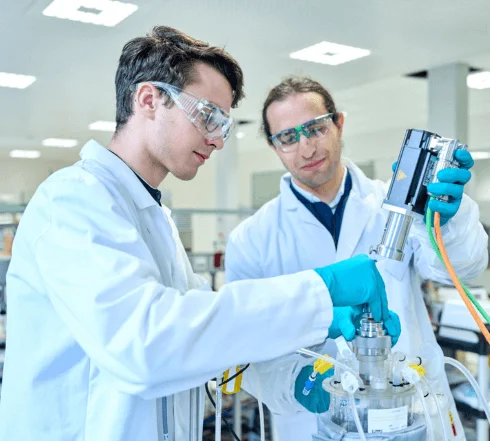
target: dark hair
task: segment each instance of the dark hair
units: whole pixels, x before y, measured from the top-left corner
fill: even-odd
[[[266,115],[268,107],[274,102],[284,100],[291,95],[301,93],[315,92],[322,96],[327,112],[335,114],[333,120],[336,124],[338,117],[336,107],[333,99],[329,92],[318,82],[306,77],[300,77],[292,76],[286,78],[278,85],[273,88],[269,93],[264,103],[262,111],[262,131],[268,139],[272,135],[270,131],[270,126]]]
[[[205,42],[194,39],[180,31],[166,26],[158,26],[153,28],[152,34],[130,40],[124,47],[121,54],[115,79],[116,91],[116,132],[124,126],[132,115],[132,98],[135,90],[134,86],[138,83],[146,81],[159,81],[168,83],[180,88],[184,88],[196,80],[194,67],[197,62],[205,63],[215,68],[226,78],[230,85],[233,93],[232,107],[236,107],[239,101],[244,97],[243,86],[243,72],[236,60],[229,55],[224,49],[212,46]],[[166,105],[170,108],[174,103],[168,98]]]

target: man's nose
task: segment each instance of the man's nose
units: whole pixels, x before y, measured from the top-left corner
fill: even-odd
[[[213,140],[210,140],[206,139],[205,141],[206,145],[214,147],[215,150],[221,150],[224,146],[223,136]]]
[[[299,149],[300,153],[303,157],[308,159],[309,158],[313,157],[313,156],[316,151],[315,143],[310,140],[312,139],[310,139],[302,133],[300,133],[299,136]]]

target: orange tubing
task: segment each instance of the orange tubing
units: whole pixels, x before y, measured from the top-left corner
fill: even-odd
[[[488,343],[490,344],[490,333],[467,296],[463,288],[450,261],[442,239],[440,220],[440,213],[436,212],[434,214],[434,224],[436,240],[443,260],[449,274],[457,290],[466,306]]]

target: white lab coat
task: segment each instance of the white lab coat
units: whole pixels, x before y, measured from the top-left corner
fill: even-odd
[[[352,189],[345,208],[337,251],[330,233],[293,194],[290,188],[290,174],[283,176],[280,185],[280,195],[263,206],[260,210],[237,227],[230,235],[225,255],[226,278],[227,282],[245,279],[270,277],[328,265],[363,253],[368,254],[371,246],[380,242],[388,214],[381,206],[389,186],[381,181],[368,179],[359,168],[347,159],[343,159],[352,176]],[[435,342],[435,338],[423,300],[419,277],[450,283],[449,276],[432,250],[422,219],[416,219],[412,226],[406,248],[406,256],[403,262],[385,260],[377,264],[385,282],[390,306],[401,318],[402,332],[395,349],[408,353],[416,354],[424,342]],[[280,441],[311,441],[311,433],[316,432],[316,415],[307,412],[294,398],[294,380],[301,367],[312,361],[302,358],[297,358],[291,362],[281,360],[265,363],[260,367],[262,398],[275,415]],[[454,218],[443,227],[444,241],[458,275],[465,280],[474,279],[487,265],[487,237],[479,221],[479,211],[476,203],[464,195],[460,209]],[[254,376],[247,374],[244,379],[244,387],[254,393],[256,388]],[[333,343],[329,341],[325,350],[333,356],[336,352]],[[443,390],[449,393],[445,378]]]
[[[203,279],[193,273],[168,209],[159,207],[129,168],[117,157],[92,140],[81,151],[81,161],[50,176],[39,188],[26,209],[16,235],[7,282],[8,300],[7,344],[2,395],[0,403],[0,441],[155,441],[161,439],[161,397],[174,394],[176,431],[175,440],[186,441],[189,422],[188,389],[200,386],[232,365],[268,360],[323,341],[332,319],[332,307],[328,290],[320,277],[313,271],[261,281],[245,281],[224,286],[218,293],[208,290]]]

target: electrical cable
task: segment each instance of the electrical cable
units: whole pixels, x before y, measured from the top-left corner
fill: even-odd
[[[240,439],[234,431],[233,429],[223,414],[222,419],[223,421],[235,440],[240,441]],[[209,390],[208,383],[206,383],[205,386],[206,393],[210,401],[215,409],[216,409],[216,404]]]
[[[216,387],[220,387],[230,382],[247,370],[250,364],[246,364],[244,367],[226,380],[217,385]],[[240,439],[231,426],[226,418],[223,416],[221,417],[227,428],[231,433],[233,437],[236,441],[240,441]],[[206,393],[210,401],[216,410],[216,404],[209,390],[208,384],[206,382],[205,387]],[[214,378],[210,381],[216,381],[216,384],[218,379]]]
[[[247,370],[250,365],[251,364],[247,364],[240,370],[226,380],[222,382],[218,385],[220,387],[226,384],[234,379]]]
[[[483,322],[478,315],[475,309],[475,306],[488,322],[488,316],[481,306],[471,294],[467,288],[462,285],[450,261],[442,239],[442,236],[440,222],[440,213],[436,212],[434,214],[434,228],[436,235],[435,240],[432,231],[432,211],[428,207],[426,214],[426,224],[429,237],[435,251],[439,258],[446,268],[450,276],[452,281],[466,306],[486,340],[490,345],[490,333]]]
[[[433,225],[432,224],[432,211],[428,208],[426,215],[426,225],[429,236],[429,238],[434,249],[441,262],[445,265],[444,261],[433,233],[432,232]],[[465,292],[475,306],[486,320],[490,323],[490,318],[486,312],[474,297],[469,291],[467,287],[461,282],[461,286],[462,286]],[[436,235],[441,237],[442,242],[442,234],[438,234],[436,230]]]
[[[474,296],[470,293],[467,287],[460,281],[455,272],[450,262],[443,242],[442,235],[440,228],[440,214],[436,213],[436,215],[434,219],[436,224],[435,230],[436,234],[436,241],[438,244],[442,257],[444,260],[446,267],[448,267],[448,272],[453,271],[454,275],[459,281],[466,294],[470,299],[473,304],[479,311],[486,321],[490,324],[490,318],[486,312],[481,306]],[[439,226],[437,226],[436,216],[439,220]]]

